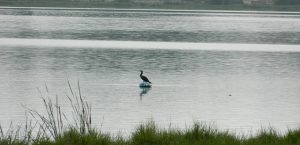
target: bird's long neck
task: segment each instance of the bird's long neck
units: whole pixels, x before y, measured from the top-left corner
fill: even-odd
[[[142,76],[143,72],[142,70],[140,76]]]

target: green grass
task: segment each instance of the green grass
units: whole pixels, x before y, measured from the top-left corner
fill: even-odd
[[[126,137],[122,136],[115,136],[102,132],[92,126],[92,116],[91,111],[92,107],[87,102],[84,96],[81,95],[79,83],[77,85],[77,92],[74,92],[69,82],[70,95],[66,95],[73,110],[73,118],[66,118],[66,115],[62,113],[61,107],[55,96],[55,101],[42,96],[42,101],[45,107],[45,111],[44,115],[35,110],[28,109],[30,116],[26,114],[26,119],[25,126],[16,126],[10,125],[9,130],[4,131],[0,125],[0,145],[300,145],[300,129],[294,130],[290,130],[285,134],[280,134],[271,128],[267,129],[262,129],[257,135],[245,137],[237,136],[227,131],[221,131],[212,126],[201,123],[196,123],[191,127],[184,130],[171,128],[167,129],[162,129],[157,126],[154,121],[150,121],[137,127],[135,131],[130,135]]]
[[[29,142],[21,139],[16,139],[12,140],[8,138],[0,138],[0,144],[3,145],[70,145],[300,145],[300,130],[289,131],[286,135],[279,135],[273,130],[262,131],[261,133],[254,137],[245,138],[241,137],[237,137],[227,132],[217,130],[207,126],[201,124],[195,123],[194,126],[186,130],[168,129],[160,129],[152,122],[148,122],[148,123],[141,125],[133,132],[129,138],[118,137],[114,137],[108,134],[104,134],[99,131],[94,130],[86,134],[83,134],[74,128],[70,128],[64,132],[58,137],[52,140],[51,137],[45,137],[33,140]]]

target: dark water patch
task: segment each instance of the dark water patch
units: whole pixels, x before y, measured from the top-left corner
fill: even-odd
[[[147,31],[121,30],[78,30],[56,31],[40,31],[29,29],[24,29],[17,32],[11,33],[11,31],[4,32],[0,34],[0,36],[4,37],[13,38],[31,38],[54,39],[61,39],[84,40],[109,40],[132,41],[155,41],[178,42],[208,42],[231,43],[242,43],[275,44],[300,44],[300,32],[230,32],[208,31],[188,32],[182,31],[148,30]]]

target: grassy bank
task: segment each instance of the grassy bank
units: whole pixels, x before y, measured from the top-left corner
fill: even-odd
[[[81,1],[66,2],[58,1],[40,1],[36,0],[22,1],[16,1],[0,0],[0,6],[23,7],[59,7],[82,8],[121,8],[144,9],[178,9],[201,10],[249,10],[254,11],[252,10],[267,11],[300,11],[300,5],[260,5],[262,6],[257,5],[253,5],[253,6],[237,4],[223,5],[215,5],[196,3],[192,3],[176,4],[172,3],[160,4],[135,3],[129,2],[107,2],[91,1],[87,2]]]
[[[246,137],[237,136],[226,131],[220,131],[212,126],[199,123],[195,123],[192,127],[182,130],[172,128],[166,129],[162,129],[158,128],[153,121],[138,126],[134,132],[129,137],[125,137],[121,135],[115,136],[105,133],[92,126],[92,116],[91,112],[92,108],[81,93],[81,91],[78,82],[77,87],[78,91],[74,92],[69,82],[70,93],[66,95],[71,107],[73,108],[73,118],[67,118],[61,109],[57,95],[55,98],[48,95],[42,95],[42,103],[44,104],[45,112],[43,114],[36,110],[28,109],[28,115],[24,126],[12,126],[5,132],[0,125],[0,145],[300,145],[300,129],[296,130],[291,130],[283,135],[272,129],[261,130],[261,132],[254,136]],[[49,92],[46,86],[46,94]]]
[[[300,130],[290,131],[285,135],[280,135],[273,130],[267,130],[263,131],[256,136],[245,138],[241,137],[237,137],[227,132],[217,130],[201,124],[196,124],[192,127],[186,130],[178,130],[174,129],[164,130],[157,128],[154,123],[149,123],[145,124],[138,127],[135,132],[133,132],[129,138],[113,137],[108,134],[104,134],[94,129],[90,132],[85,134],[82,133],[75,128],[70,128],[62,133],[61,135],[53,139],[49,136],[39,137],[31,137],[31,139],[27,140],[28,138],[20,136],[16,138],[13,136],[1,137],[0,142],[1,145],[69,145],[300,145]]]

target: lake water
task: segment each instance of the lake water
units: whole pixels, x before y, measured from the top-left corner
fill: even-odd
[[[24,106],[41,111],[43,106],[37,87],[45,94],[45,83],[52,95],[58,95],[66,114],[71,114],[64,95],[69,93],[67,79],[75,86],[78,80],[83,94],[93,106],[93,121],[95,126],[100,127],[105,131],[115,133],[119,131],[127,133],[132,131],[137,125],[151,119],[163,127],[169,127],[170,123],[174,127],[183,129],[195,122],[215,123],[218,128],[225,129],[238,133],[251,133],[262,127],[272,126],[283,132],[290,128],[299,128],[300,121],[300,13],[264,12],[209,11],[152,10],[102,9],[29,8],[9,8],[1,7],[0,12],[0,122],[5,129],[11,122],[20,123],[24,122],[25,111]],[[139,72],[142,68],[145,74],[153,83],[153,87],[147,90],[138,88],[140,81]]]

